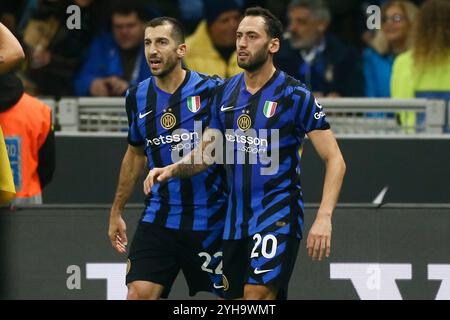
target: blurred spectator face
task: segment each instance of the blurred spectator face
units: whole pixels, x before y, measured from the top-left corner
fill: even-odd
[[[80,7],[87,7],[94,1],[92,0],[75,0],[74,3]]]
[[[246,16],[241,22],[237,31],[236,38],[237,58],[239,67],[249,71],[254,71],[261,67],[268,59],[269,55],[277,52],[279,48],[279,40],[270,38],[266,31],[266,27],[264,18],[255,16]]]
[[[147,61],[153,75],[159,77],[163,77],[173,70],[184,56],[185,50],[185,44],[180,44],[172,37],[172,26],[169,24],[164,24],[159,26],[146,28],[144,41],[145,47],[145,53]]]
[[[232,47],[235,45],[236,37],[236,31],[238,27],[241,17],[240,11],[233,10],[222,13],[209,27],[209,34],[211,39],[215,46],[220,47]]]
[[[317,45],[322,38],[328,26],[328,22],[316,19],[313,14],[308,8],[298,7],[291,7],[288,11],[288,30],[290,34],[290,38],[291,46],[296,49],[310,49]]]
[[[135,48],[141,44],[144,28],[144,24],[139,18],[135,12],[126,15],[118,14],[114,14],[112,17],[112,25],[114,37],[118,44],[120,48],[126,50]]]
[[[391,43],[394,42],[403,41],[407,38],[410,25],[406,16],[402,9],[398,6],[395,5],[388,8],[387,9],[382,17],[382,31],[385,35],[386,39]]]

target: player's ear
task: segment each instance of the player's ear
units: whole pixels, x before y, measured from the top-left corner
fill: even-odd
[[[179,58],[184,58],[184,57],[186,53],[186,44],[180,44],[179,46],[178,44],[177,53]]]
[[[273,54],[274,54],[279,51],[280,47],[280,40],[278,38],[274,38],[270,40],[269,47],[269,52]]]

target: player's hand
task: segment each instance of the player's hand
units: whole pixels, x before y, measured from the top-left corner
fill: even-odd
[[[144,179],[143,187],[145,195],[149,195],[154,184],[159,183],[165,182],[166,181],[172,177],[172,173],[171,166],[167,166],[163,168],[154,168],[150,170],[145,180]]]
[[[332,230],[331,217],[327,216],[317,216],[309,232],[307,240],[307,248],[308,254],[312,259],[314,261],[321,261],[325,257],[329,257],[331,248],[331,234]]]
[[[114,249],[120,253],[126,253],[127,240],[126,229],[126,224],[120,214],[112,213],[110,216],[108,236],[109,236],[111,243]]]

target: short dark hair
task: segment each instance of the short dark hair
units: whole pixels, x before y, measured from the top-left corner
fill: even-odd
[[[266,27],[266,31],[270,37],[275,38],[282,39],[283,28],[282,24],[279,19],[268,10],[264,8],[256,6],[258,7],[251,7],[246,10],[244,16],[258,16],[262,17],[265,21]]]
[[[112,2],[110,9],[110,14],[111,18],[114,14],[123,15],[127,15],[135,13],[141,21],[147,21],[150,17],[150,15],[143,4],[136,0],[129,0],[125,1],[121,0],[117,0]]]
[[[146,24],[145,28],[149,27],[153,27],[153,28],[158,26],[168,24],[172,26],[171,36],[172,36],[178,44],[181,44],[185,42],[185,31],[183,26],[181,22],[178,20],[174,18],[170,17],[159,17],[151,20]]]

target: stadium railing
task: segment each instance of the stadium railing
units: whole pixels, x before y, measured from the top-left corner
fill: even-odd
[[[450,103],[444,100],[414,99],[386,99],[364,98],[321,98],[320,103],[325,107],[327,118],[331,123],[335,134],[422,134],[439,134],[446,131],[445,127],[450,121]],[[118,97],[108,97],[102,98],[83,97],[79,98],[63,98],[56,103],[56,120],[59,130],[64,131],[91,132],[125,132],[128,126],[127,117],[124,105],[124,98]],[[408,127],[399,124],[397,115],[403,111],[408,116],[413,116],[417,119],[415,127]]]

